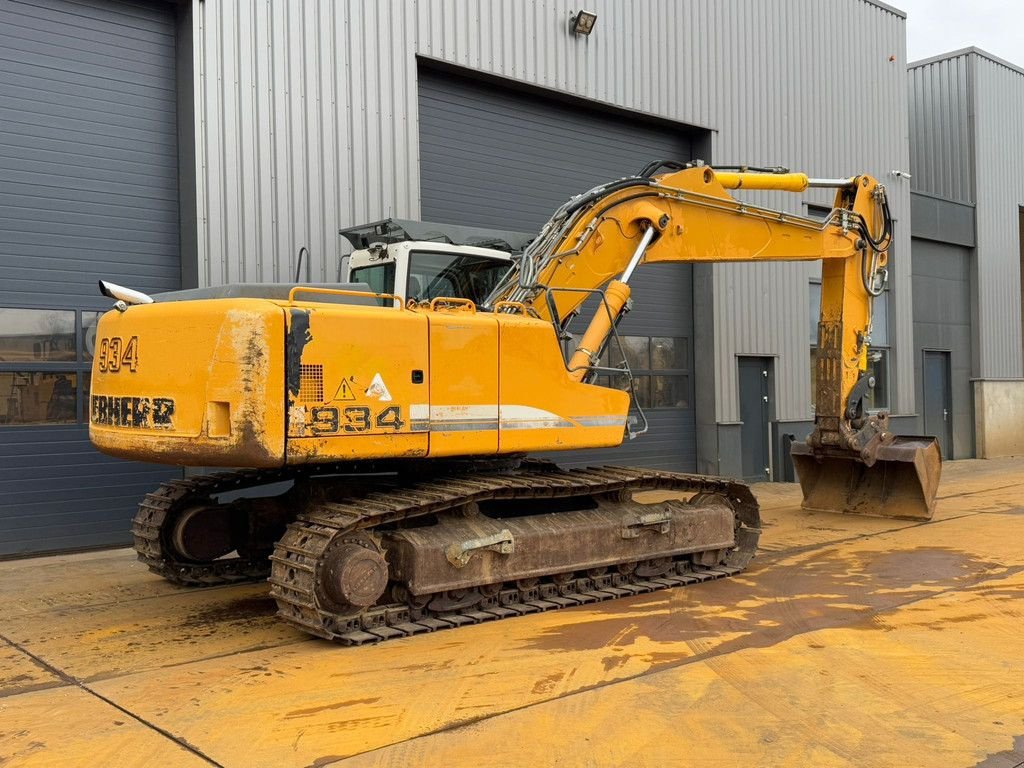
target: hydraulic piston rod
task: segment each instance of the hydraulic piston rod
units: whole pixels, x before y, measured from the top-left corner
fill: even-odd
[[[570,377],[576,381],[582,381],[586,374],[588,367],[594,363],[599,351],[603,346],[616,321],[625,308],[630,296],[628,282],[654,237],[656,229],[652,224],[645,231],[634,253],[619,279],[610,281],[605,291],[605,302],[597,309],[569,363]]]

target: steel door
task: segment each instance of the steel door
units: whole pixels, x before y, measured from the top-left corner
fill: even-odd
[[[924,406],[923,410],[925,434],[933,435],[938,439],[944,459],[952,459],[952,405],[950,375],[950,352],[924,350],[923,377]]]
[[[769,374],[770,362],[767,358],[739,358],[739,387],[741,427],[741,448],[743,477],[746,482],[759,482],[771,480],[769,444],[770,412]]]

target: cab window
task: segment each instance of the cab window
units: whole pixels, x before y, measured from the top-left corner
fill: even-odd
[[[369,285],[371,291],[378,293],[394,293],[396,267],[393,261],[355,268],[350,271],[350,282],[365,283]]]
[[[407,297],[427,301],[440,297],[466,298],[480,305],[511,267],[508,261],[472,255],[425,252],[414,252],[410,254]]]

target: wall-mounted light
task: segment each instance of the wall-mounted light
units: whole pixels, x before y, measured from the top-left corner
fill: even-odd
[[[596,13],[593,13],[582,10],[578,12],[570,12],[570,31],[575,34],[580,35],[589,36],[593,30],[597,17]]]

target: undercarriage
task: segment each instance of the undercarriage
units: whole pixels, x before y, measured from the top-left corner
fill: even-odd
[[[166,483],[143,500],[133,526],[137,554],[153,571],[181,585],[208,586],[269,577],[280,616],[307,633],[346,644],[361,644],[701,582],[742,571],[754,554],[760,532],[758,507],[748,487],[738,481],[652,470],[611,467],[567,470],[546,462],[531,461],[438,463],[397,471],[386,465],[338,465],[222,473]],[[231,499],[241,493],[277,492]]]

